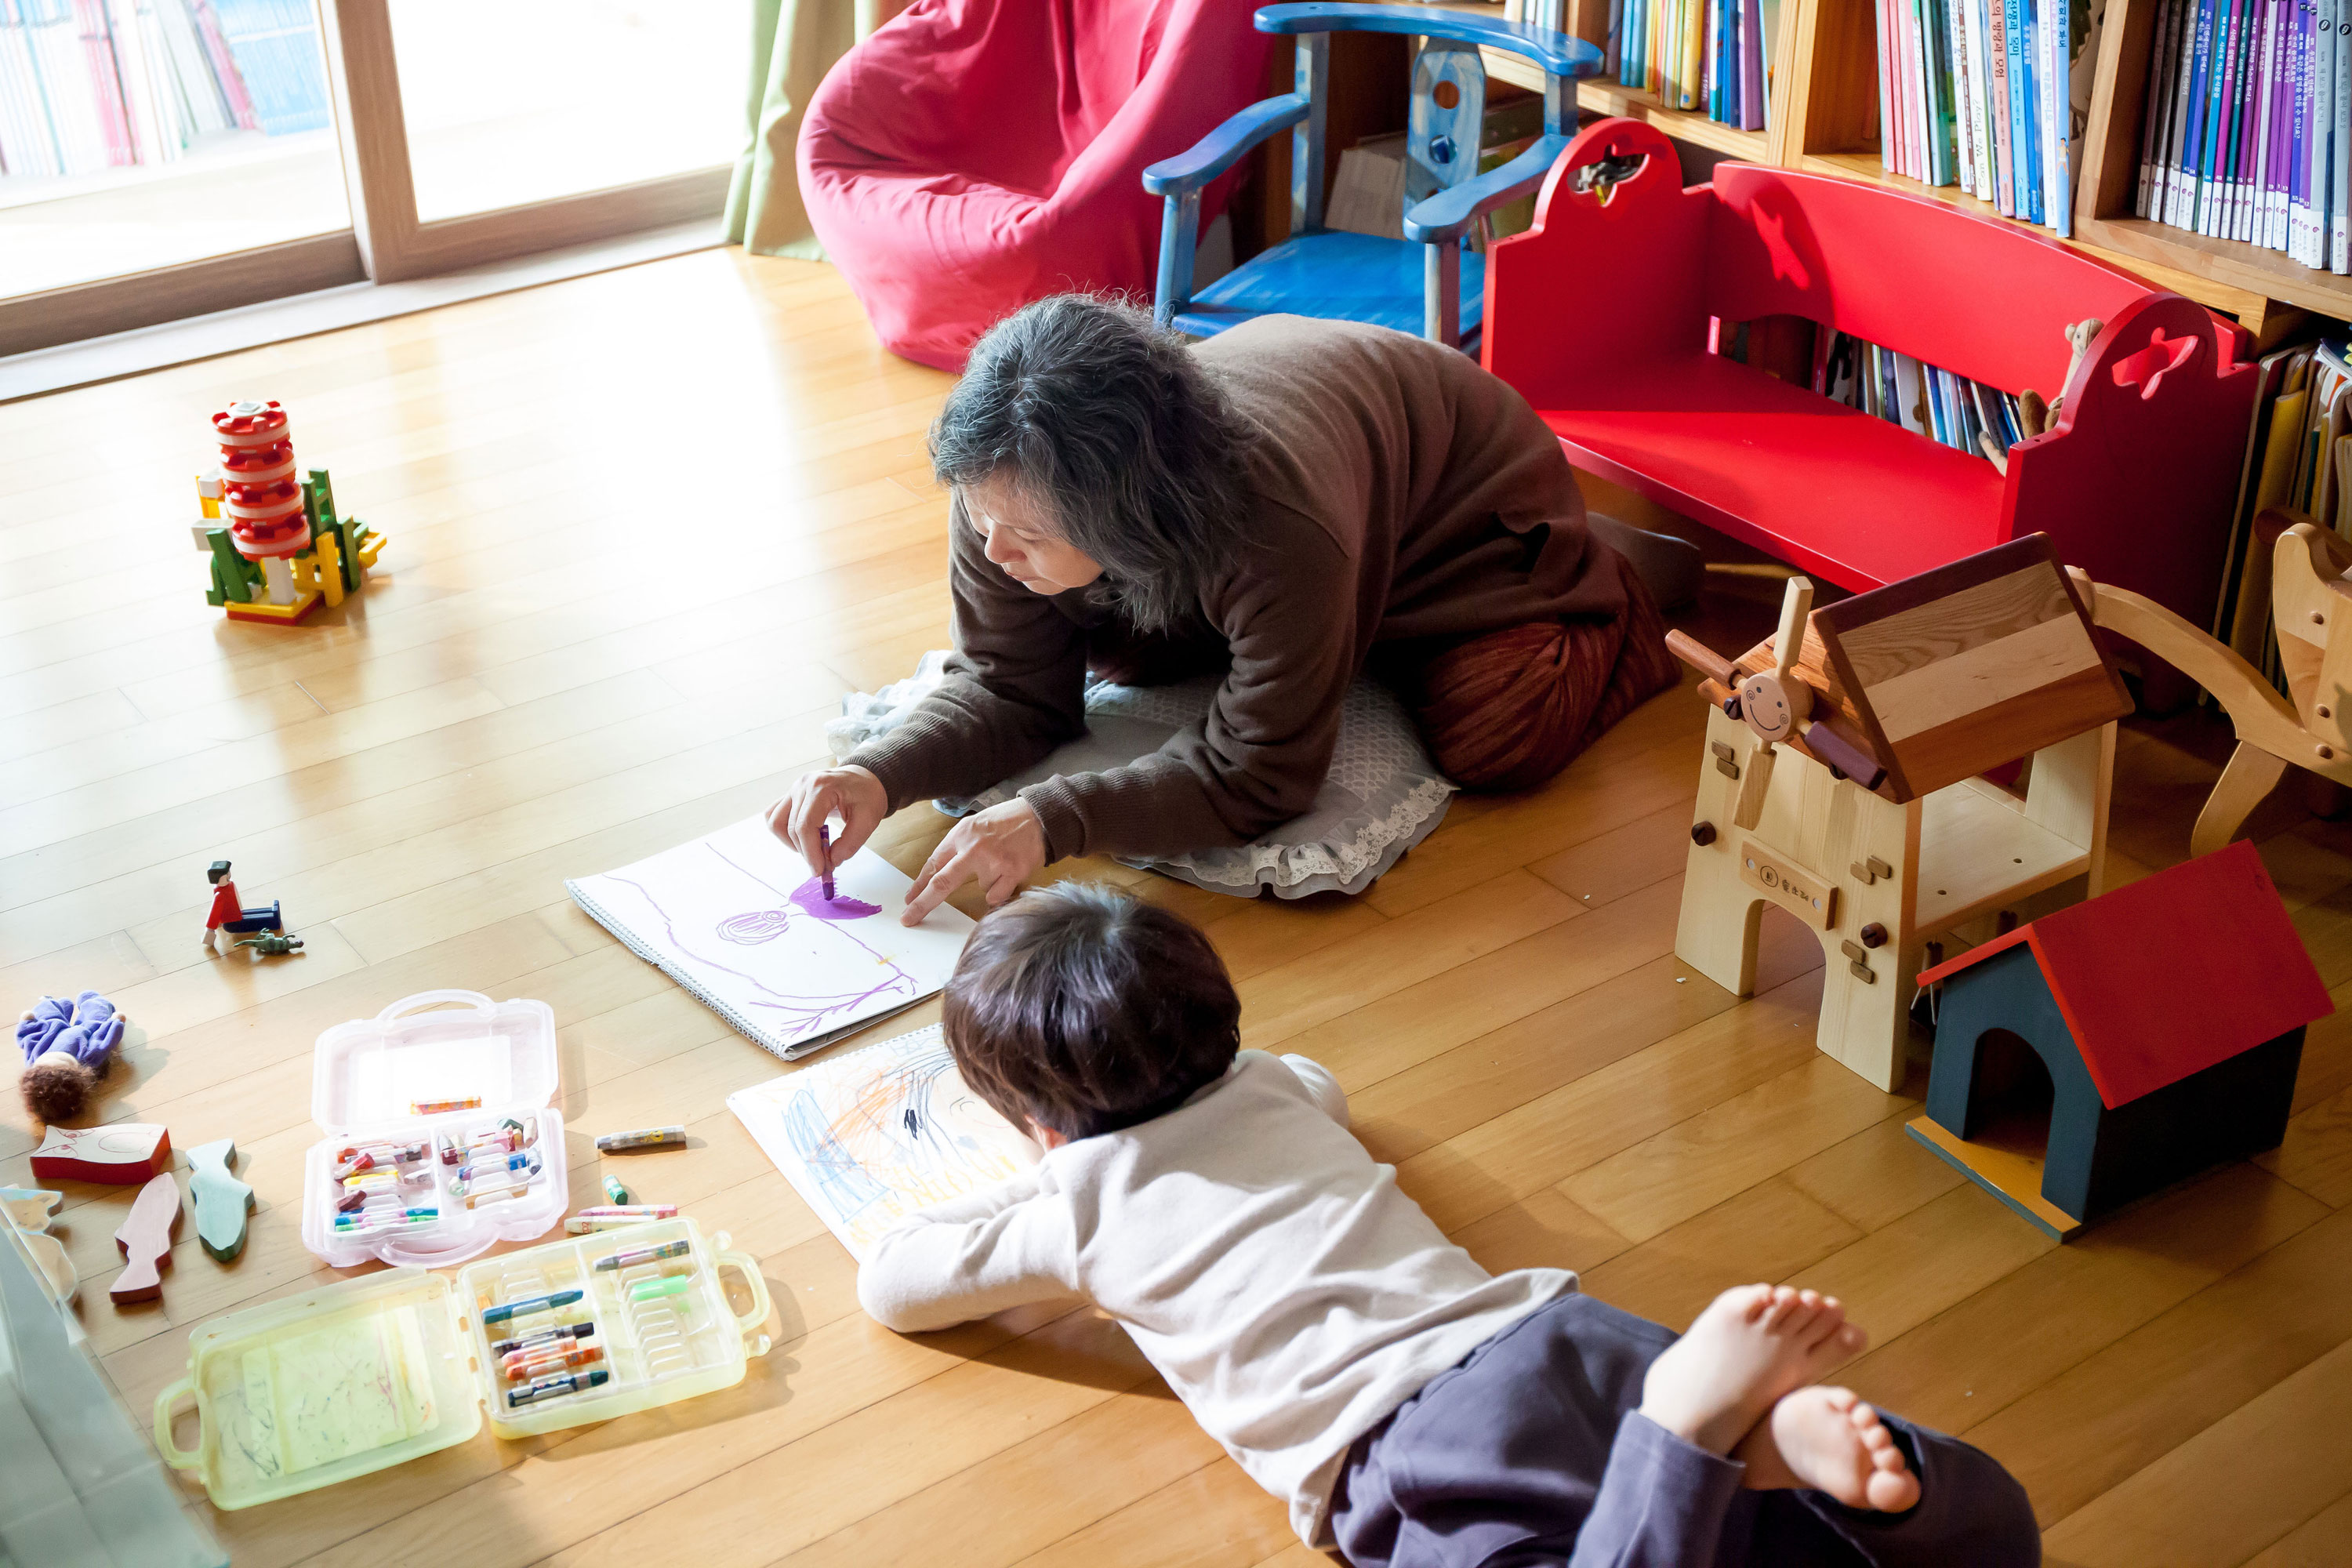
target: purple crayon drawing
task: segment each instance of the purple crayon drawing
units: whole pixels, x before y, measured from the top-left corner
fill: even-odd
[[[937,911],[919,927],[907,928],[895,920],[909,883],[902,874],[864,849],[835,870],[835,896],[827,899],[820,879],[753,819],[627,867],[571,884],[587,911],[757,1041],[782,1055],[812,1048],[850,1027],[898,1010],[937,991],[952,967],[971,922],[950,911]]]
[[[841,922],[866,919],[882,912],[880,906],[827,890],[822,883],[832,880],[811,878],[790,895],[791,902],[818,919],[833,922]]]

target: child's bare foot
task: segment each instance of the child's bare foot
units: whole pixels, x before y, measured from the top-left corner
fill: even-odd
[[[1779,1400],[1733,1453],[1748,1467],[1743,1484],[1750,1489],[1810,1488],[1822,1491],[1848,1506],[1898,1513],[1917,1502],[1921,1485],[1874,1409],[1843,1387],[1813,1385],[1801,1388]]]
[[[1859,1328],[1845,1322],[1841,1303],[1812,1291],[1759,1284],[1726,1291],[1703,1310],[1686,1333],[1653,1363],[1646,1374],[1641,1413],[1667,1430],[1717,1454],[1727,1453],[1779,1399],[1864,1346],[1867,1338]]]

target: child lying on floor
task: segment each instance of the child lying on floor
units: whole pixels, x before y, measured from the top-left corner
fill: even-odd
[[[1099,887],[1066,884],[1026,894],[981,922],[945,991],[945,1034],[967,1084],[1046,1150],[1032,1173],[924,1212],[884,1238],[858,1279],[866,1310],[898,1331],[931,1331],[1033,1301],[1076,1297],[1117,1318],[1195,1417],[1262,1486],[1288,1501],[1293,1525],[1311,1546],[1337,1546],[1357,1568],[1533,1568],[1545,1564],[2037,1564],[2040,1537],[2021,1489],[1990,1458],[1956,1439],[1888,1417],[1818,1377],[1864,1343],[1834,1299],[1760,1284],[1726,1291],[1681,1336],[1581,1295],[1572,1273],[1546,1268],[1491,1276],[1444,1236],[1345,1129],[1345,1100],[1331,1075],[1307,1058],[1238,1051],[1239,1000],[1207,939],[1181,919]]]

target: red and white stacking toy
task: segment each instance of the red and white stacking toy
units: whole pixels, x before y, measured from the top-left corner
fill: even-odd
[[[287,416],[278,402],[239,401],[212,416],[221,450],[220,472],[226,489],[221,502],[234,546],[246,558],[262,563],[268,604],[296,605],[298,596],[289,560],[310,546],[311,533],[291,446]]]

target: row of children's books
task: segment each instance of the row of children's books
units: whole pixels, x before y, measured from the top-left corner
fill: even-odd
[[[2152,49],[2135,211],[2137,216],[2210,237],[2258,244],[2315,268],[2352,273],[2352,0],[2162,0]]]
[[[205,138],[241,129],[275,135],[329,124],[327,94],[315,13],[308,0],[0,0],[0,176],[37,180],[174,162]]]
[[[2341,341],[2282,349],[2259,360],[2257,390],[2222,595],[2212,630],[2243,657],[2279,678],[2270,618],[2269,542],[2254,537],[2253,521],[2271,507],[2301,510],[2344,537],[2352,538],[2352,351]]]
[[[1931,185],[1958,185],[2008,216],[2049,226],[2063,237],[2072,233],[2072,191],[2089,95],[2089,71],[2105,14],[2101,0],[1876,0],[1881,158],[1886,169]]]
[[[1843,332],[1787,316],[1750,322],[1721,323],[1714,345],[1725,357],[1755,366],[1798,385],[1809,380],[1812,392],[1979,458],[2005,452],[2027,435],[2020,397]]]
[[[1778,0],[1612,0],[1603,72],[1620,84],[1649,92],[1668,107],[1706,114],[1712,121],[1748,130],[1765,130],[1771,74],[1772,35],[1778,20]]]
[[[1901,426],[1942,445],[1980,458],[1989,456],[1988,444],[2004,453],[2024,437],[2016,396],[1843,332],[1835,332],[1817,367],[1814,390],[1836,401]]]

